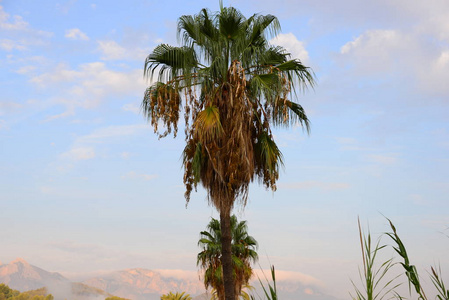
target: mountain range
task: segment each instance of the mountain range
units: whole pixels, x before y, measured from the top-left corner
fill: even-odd
[[[0,282],[5,284],[12,288],[22,292],[37,289],[46,286],[54,286],[63,285],[69,283],[70,281],[59,273],[52,273],[31,265],[23,259],[19,258],[6,265],[0,265]]]
[[[197,280],[178,279],[161,275],[160,273],[153,271],[139,268],[129,269],[107,273],[103,275],[88,279],[82,282],[72,282],[59,273],[55,272],[49,272],[30,264],[23,259],[19,258],[7,264],[0,265],[0,283],[4,283],[13,289],[23,292],[46,287],[48,292],[54,296],[56,300],[62,299],[73,300],[102,300],[112,295],[134,300],[159,300],[161,295],[173,291],[185,291],[193,295],[201,294],[206,292],[201,282]]]
[[[162,294],[179,291],[180,292],[186,292],[192,295],[197,295],[206,292],[203,284],[198,280],[195,281],[183,279],[183,280],[170,277],[166,277],[157,272],[145,269],[137,268],[117,271],[83,281],[84,284],[107,291],[108,292],[117,296],[137,300],[158,300]]]
[[[106,273],[80,282],[72,282],[57,272],[49,272],[30,264],[22,259],[17,259],[7,264],[0,265],[0,283],[4,283],[13,289],[23,292],[44,287],[58,300],[64,299],[71,300],[102,300],[112,295],[133,300],[159,300],[161,295],[170,292],[185,292],[199,300],[205,300],[211,297],[206,295],[203,283],[196,277],[180,279],[164,275],[159,272],[140,268],[128,269]],[[277,285],[279,298],[286,300],[298,299],[309,300],[335,300],[336,298],[322,293],[314,287],[308,286],[298,282],[278,281]],[[251,283],[255,287],[256,299],[263,299],[263,292],[259,287],[259,282],[255,281]]]

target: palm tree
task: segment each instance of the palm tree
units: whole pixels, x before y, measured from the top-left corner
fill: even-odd
[[[221,241],[222,237],[221,230],[220,221],[213,218],[207,226],[207,230],[200,233],[200,239],[198,244],[203,250],[197,255],[197,263],[204,271],[204,283],[207,288],[212,287],[215,291],[219,300],[225,300],[225,295],[223,281],[223,275],[221,259],[222,253],[222,245]],[[248,235],[246,221],[238,222],[237,218],[234,214],[230,219],[232,243],[231,245],[232,253],[234,287],[234,291],[236,299],[242,292],[242,286],[247,285],[253,273],[251,266],[251,262],[257,261],[258,257],[256,250],[257,246],[257,242],[253,237]]]
[[[185,294],[185,292],[179,293],[180,292],[176,292],[174,295],[172,292],[167,293],[169,294],[165,294],[160,297],[161,300],[191,300],[192,298],[189,294]]]
[[[298,123],[309,129],[309,121],[302,107],[292,100],[296,94],[295,86],[302,88],[314,85],[313,73],[297,59],[293,59],[283,47],[270,45],[268,39],[279,32],[280,26],[276,16],[255,14],[248,18],[235,8],[221,6],[220,11],[213,13],[204,8],[196,15],[183,15],[178,22],[178,35],[183,46],[176,47],[165,44],[158,45],[145,60],[144,75],[156,81],[146,90],[142,104],[142,111],[161,138],[173,132],[176,137],[181,111],[184,112],[186,144],[183,154],[184,180],[186,188],[185,197],[188,204],[191,192],[200,183],[206,189],[209,202],[219,211],[222,236],[222,262],[226,300],[234,300],[234,288],[232,273],[230,218],[235,203],[239,202],[244,206],[247,200],[249,184],[256,179],[266,187],[275,190],[280,168],[283,163],[282,155],[273,138],[271,126],[287,126]],[[162,125],[165,131],[158,131]]]

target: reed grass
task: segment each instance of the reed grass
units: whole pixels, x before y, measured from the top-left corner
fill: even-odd
[[[420,277],[417,267],[411,263],[411,260],[404,244],[400,237],[396,228],[390,219],[386,218],[392,231],[383,233],[374,243],[370,230],[364,233],[358,219],[358,223],[363,270],[359,267],[359,275],[361,282],[358,287],[355,282],[351,280],[355,291],[354,295],[350,293],[352,300],[370,300],[397,299],[401,300],[406,299],[397,289],[406,282],[409,286],[409,294],[410,299],[414,299],[412,292],[412,288],[419,300],[429,300],[421,283]],[[446,287],[443,278],[441,267],[431,266],[429,276],[436,291],[435,300],[449,300],[449,291]],[[259,278],[258,278],[264,293],[263,297],[258,298],[262,300],[278,300],[278,295],[276,284],[275,268],[271,265],[271,284],[264,273],[265,283]],[[380,254],[391,247],[399,256],[400,261],[394,256],[388,259],[380,259]],[[385,236],[389,238],[395,243],[392,246],[382,243],[382,238]],[[250,300],[256,300],[255,296],[251,293]],[[397,271],[401,266],[404,272]]]
[[[276,285],[275,267],[271,264],[270,270],[272,282],[272,285],[269,281],[265,275],[265,274],[262,270],[262,274],[263,274],[265,278],[266,284],[258,277],[258,279],[263,290],[265,298],[263,298],[259,296],[260,299],[273,300],[278,300],[278,295]],[[250,296],[251,300],[256,300],[255,296],[252,293]]]
[[[402,284],[396,282],[400,275],[397,275],[389,279],[387,275],[390,274],[391,270],[396,264],[393,260],[393,258],[388,259],[380,263],[377,262],[378,256],[381,250],[385,249],[387,245],[381,244],[381,236],[374,244],[373,242],[369,230],[366,236],[363,232],[360,224],[360,220],[358,220],[359,233],[363,264],[363,272],[359,267],[359,276],[363,287],[360,288],[351,280],[355,290],[355,295],[350,294],[353,300],[381,300],[389,296],[392,298],[395,294],[395,289]]]
[[[399,293],[397,289],[402,283],[395,283],[405,275],[405,280],[408,284],[410,297],[413,297],[412,289],[419,300],[429,300],[422,285],[420,276],[417,267],[412,263],[408,253],[406,247],[400,237],[396,228],[390,219],[386,218],[388,220],[391,231],[383,233],[395,243],[391,246],[399,256],[400,261],[395,261],[394,257],[386,260],[377,264],[376,259],[380,251],[388,248],[386,244],[381,245],[380,242],[382,236],[378,239],[377,243],[373,245],[369,229],[367,235],[363,234],[360,224],[360,219],[358,222],[363,262],[363,274],[360,269],[359,273],[363,286],[361,290],[352,282],[356,292],[355,297],[351,295],[354,300],[380,300],[388,296],[391,298],[407,299]],[[435,298],[439,300],[449,300],[449,292],[444,283],[441,268],[440,266],[436,267],[431,266],[431,272],[428,272],[436,292]],[[404,273],[397,275],[390,275],[394,266],[402,266]],[[380,264],[378,268],[375,267]],[[393,278],[388,280],[387,278]]]

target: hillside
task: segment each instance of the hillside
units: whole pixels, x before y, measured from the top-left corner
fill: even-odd
[[[22,292],[31,290],[35,290],[44,287],[49,287],[67,284],[70,282],[69,280],[58,273],[53,272],[49,272],[35,266],[31,265],[23,259],[19,258],[6,265],[0,265],[0,282],[6,284],[11,288]]]
[[[40,289],[42,295],[43,290],[47,294],[52,294],[56,300],[64,299],[71,300],[103,300],[112,295],[133,300],[159,300],[161,295],[171,292],[186,292],[196,299],[209,299],[202,283],[196,276],[188,276],[183,279],[175,278],[165,274],[171,274],[139,268],[121,270],[108,273],[85,280],[81,283],[73,282],[58,273],[46,271],[30,264],[22,259],[18,259],[6,265],[0,265],[0,283],[4,283],[12,288],[21,292]],[[282,279],[277,281],[277,285],[279,298],[286,300],[298,299],[309,300],[335,300],[335,298],[322,292],[320,287],[315,283],[304,284],[297,280],[291,281]],[[256,278],[251,284],[255,287],[256,300],[264,294]]]
[[[184,291],[192,295],[203,293],[205,292],[204,286],[197,280],[182,280],[163,276],[159,273],[154,271],[137,268],[135,269],[129,269],[113,272],[108,274],[83,281],[85,284],[104,290],[109,293],[122,297],[129,298],[135,300],[145,300],[160,299],[160,295],[170,292],[180,291]]]
[[[53,295],[55,299],[64,299],[91,300],[104,299],[112,295],[100,289],[81,283],[72,282],[60,274],[55,272],[49,272],[40,268],[30,264],[23,259],[19,258],[6,265],[0,265],[0,283],[6,284],[10,288],[31,296],[45,296],[49,294]]]

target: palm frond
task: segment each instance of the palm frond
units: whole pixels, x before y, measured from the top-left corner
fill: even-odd
[[[255,147],[259,158],[260,156],[260,168],[268,173],[270,177],[274,177],[271,179],[277,179],[279,172],[281,166],[283,166],[283,156],[281,152],[272,138],[268,133],[262,132],[258,137],[257,143]]]
[[[207,226],[206,231],[201,232],[198,244],[203,250],[197,254],[197,265],[204,270],[204,282],[206,287],[213,287],[216,291],[219,299],[223,299],[224,291],[222,286],[223,282],[221,260],[222,253],[221,248],[221,225],[219,220],[212,218]],[[231,256],[233,267],[233,272],[235,280],[235,290],[238,296],[242,291],[242,286],[247,285],[253,274],[251,263],[256,261],[258,256],[255,250],[257,246],[256,240],[248,234],[246,221],[239,221],[235,215],[232,215],[230,220],[232,245],[231,243]]]
[[[301,90],[305,89],[309,86],[313,88],[315,84],[315,76],[313,72],[310,68],[303,65],[299,59],[293,59],[277,65],[276,64],[275,68],[282,72],[286,74],[289,82],[296,82]],[[291,85],[294,87],[297,85]]]
[[[284,99],[278,98],[273,101],[272,121],[274,125],[287,126],[298,124],[302,126],[306,131],[308,133],[310,133],[310,122],[307,116],[303,107],[297,103]]]
[[[151,54],[147,56],[144,66],[144,76],[148,77],[152,80],[156,70],[159,70],[159,72],[157,80],[161,82],[169,82],[172,80],[177,79],[184,82],[190,83],[191,78],[198,68],[198,60],[195,52],[193,48],[185,46],[181,47],[175,47],[165,44],[160,44],[155,48]]]

